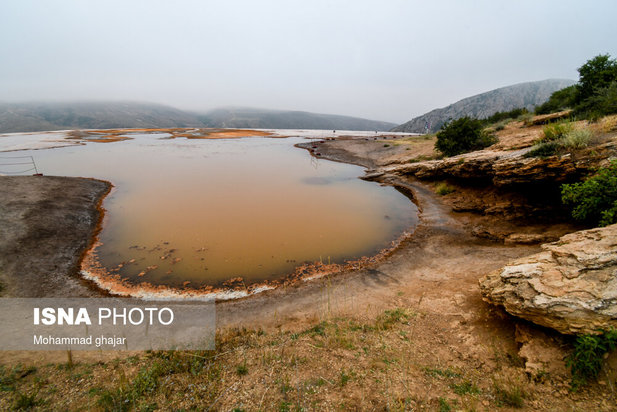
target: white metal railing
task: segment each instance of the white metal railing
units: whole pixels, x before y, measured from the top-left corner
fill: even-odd
[[[34,174],[38,175],[39,173],[35,162],[33,156],[2,156],[0,159],[0,175],[17,175],[22,174],[33,171],[35,172]]]

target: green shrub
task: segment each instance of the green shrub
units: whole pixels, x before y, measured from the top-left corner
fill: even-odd
[[[553,93],[547,102],[536,107],[535,114],[547,114],[569,108],[574,109],[575,114],[581,118],[595,119],[610,114],[617,113],[617,60],[611,59],[609,54],[595,56],[578,69],[579,75],[579,82],[575,85],[560,90]]]
[[[604,88],[596,89],[596,92],[577,107],[577,114],[578,116],[587,118],[591,120],[599,119],[601,117],[612,114],[617,113],[617,81],[613,81],[610,85]]]
[[[529,113],[526,108],[516,108],[509,111],[497,112],[485,119],[481,120],[485,125],[488,125],[503,121],[510,119],[510,120],[518,118],[523,115]]]
[[[447,156],[451,156],[487,147],[497,142],[497,138],[494,136],[485,132],[481,121],[477,119],[473,119],[469,117],[461,117],[463,118],[448,122],[442,126],[441,130],[437,134],[437,140],[435,144],[435,148]]]
[[[543,137],[539,140],[542,142],[554,141],[560,139],[564,137],[573,130],[574,126],[571,121],[562,121],[560,122],[554,123],[546,125],[543,129]]]
[[[575,150],[579,150],[588,146],[593,136],[592,130],[586,129],[574,129],[572,122],[563,122],[547,125],[544,129],[544,135],[536,144],[531,151],[527,152],[523,157],[546,157],[556,155],[565,152]]]
[[[578,130],[573,130],[565,135],[561,143],[562,147],[566,149],[581,149],[587,147],[593,136],[593,133],[588,129],[580,129]]]
[[[528,158],[531,157],[540,157],[542,158],[552,156],[558,154],[559,150],[561,149],[560,145],[556,142],[547,142],[541,143],[535,145],[529,152],[525,153],[524,157]]]
[[[553,113],[574,107],[577,93],[577,85],[573,85],[554,92],[546,102],[540,105],[535,108],[535,114],[539,115]]]
[[[576,220],[584,221],[602,226],[606,226],[617,222],[617,160],[613,160],[608,167],[598,170],[596,174],[582,182],[562,185],[561,192],[563,203],[572,207],[572,215]]]
[[[577,88],[576,103],[581,103],[595,95],[597,91],[609,87],[615,81],[617,81],[617,60],[611,59],[609,54],[599,55],[589,60],[578,69],[579,75],[579,81]]]
[[[601,369],[603,361],[604,354],[613,350],[617,345],[617,329],[613,329],[601,335],[583,335],[578,337],[575,343],[574,351],[570,354],[566,360],[567,367],[570,368],[572,375],[572,385],[574,389],[587,384],[589,380],[596,379]]]

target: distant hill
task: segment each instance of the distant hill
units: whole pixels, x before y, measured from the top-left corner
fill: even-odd
[[[127,102],[72,102],[68,103],[24,103],[14,104],[0,103],[0,133],[73,129],[140,128],[177,127],[199,127],[203,125],[195,115],[167,106],[154,104]]]
[[[545,102],[553,92],[576,83],[574,80],[562,79],[550,79],[541,81],[522,83],[497,89],[463,99],[444,108],[436,109],[396,127],[391,131],[425,133],[425,125],[430,124],[429,132],[437,132],[448,119],[456,119],[466,116],[478,118],[486,118],[495,113],[524,107],[531,110],[536,106]]]
[[[216,109],[205,113],[198,113],[180,110],[172,107],[157,104],[128,102],[69,102],[65,103],[0,103],[0,133],[45,131],[50,130],[79,129],[135,128],[198,127],[265,128],[318,129],[363,130],[374,130],[383,131],[391,128],[396,124],[351,117],[292,111],[282,111],[241,108]]]
[[[199,118],[209,127],[242,128],[291,129],[319,129],[364,130],[387,131],[396,124],[387,122],[377,121],[360,118],[345,116],[313,113],[300,111],[267,110],[261,109],[232,107],[212,110]]]

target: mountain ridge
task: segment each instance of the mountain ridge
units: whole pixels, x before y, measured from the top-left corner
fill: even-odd
[[[27,132],[73,129],[149,128],[189,127],[240,128],[256,128],[273,129],[277,128],[306,129],[372,130],[386,131],[393,127],[396,123],[385,122],[348,116],[315,113],[302,111],[273,110],[253,108],[220,108],[202,112],[183,110],[161,104],[130,101],[73,101],[71,102],[36,102],[14,103],[0,102],[0,133]]]
[[[428,132],[437,132],[444,123],[450,119],[455,120],[461,117],[468,116],[478,118],[486,118],[497,112],[507,111],[517,108],[525,108],[531,111],[536,106],[546,101],[553,92],[576,83],[576,80],[564,79],[548,79],[540,81],[525,82],[499,88],[464,98],[447,106],[427,112],[391,129],[391,131],[402,132],[424,133],[428,127]]]

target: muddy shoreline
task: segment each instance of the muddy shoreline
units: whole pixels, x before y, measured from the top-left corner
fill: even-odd
[[[2,186],[8,191],[3,198],[8,200],[19,196],[9,191],[28,184],[34,195],[38,191],[41,199],[30,199],[31,204],[23,223],[28,227],[39,225],[50,225],[43,229],[48,235],[41,240],[54,243],[54,235],[57,239],[57,252],[39,247],[37,236],[41,233],[35,228],[29,231],[21,242],[24,246],[21,254],[2,253],[6,261],[0,268],[7,267],[3,272],[3,283],[7,285],[3,296],[107,296],[112,295],[154,299],[187,299],[206,300],[217,299],[222,308],[225,301],[241,301],[259,295],[278,295],[277,290],[304,289],[311,290],[311,284],[325,277],[329,283],[335,277],[345,277],[351,274],[374,273],[376,266],[389,263],[391,256],[413,252],[413,232],[407,231],[392,242],[392,246],[373,256],[365,257],[342,264],[316,264],[299,266],[293,273],[278,280],[254,284],[247,287],[241,282],[232,283],[226,288],[176,288],[144,284],[130,284],[115,276],[101,276],[89,253],[95,246],[105,212],[101,205],[112,186],[109,182],[80,178],[31,177],[1,177],[9,183],[13,178],[15,183]],[[308,150],[311,156],[321,159],[358,165],[370,170],[377,167],[380,154],[374,148],[382,145],[378,142],[364,142],[368,139],[348,137],[344,139],[315,141],[299,144],[295,147]],[[433,193],[422,183],[396,177],[377,174],[369,179],[384,185],[392,186],[406,196],[418,209],[419,221],[414,231],[432,231],[437,228],[453,232],[442,224],[456,226],[456,221],[442,216],[435,220]],[[56,185],[63,185],[68,196],[64,202],[58,200]],[[53,270],[48,269],[40,262],[45,259],[53,266]],[[64,233],[61,229],[64,224],[75,229]],[[17,259],[25,262],[23,272],[17,265]],[[55,220],[47,222],[45,216],[51,212]],[[2,207],[7,208],[17,205],[9,201]],[[74,226],[69,223],[76,220],[83,224]],[[47,281],[33,281],[42,277]],[[29,288],[29,282],[37,286]],[[56,215],[64,215],[59,220]],[[62,283],[63,276],[68,279]],[[39,256],[44,249],[44,256]]]
[[[100,296],[104,293],[79,275],[81,259],[90,246],[99,229],[103,214],[101,202],[112,187],[111,183],[97,179],[42,176],[0,176],[0,281],[3,287],[2,296],[31,297],[83,297]]]
[[[247,285],[240,278],[227,281],[222,287],[205,286],[200,288],[156,286],[147,282],[139,283],[129,282],[114,274],[107,271],[99,265],[94,252],[105,211],[102,207],[102,202],[111,189],[112,184],[106,181],[107,189],[101,193],[92,179],[84,179],[76,178],[75,182],[79,182],[83,185],[92,184],[91,190],[96,191],[95,196],[88,199],[89,203],[80,206],[93,208],[91,220],[89,230],[91,234],[78,229],[72,233],[62,234],[65,238],[73,236],[71,242],[75,242],[74,256],[71,256],[71,268],[69,276],[81,279],[87,290],[76,291],[53,286],[53,290],[45,290],[42,283],[35,291],[25,292],[27,285],[18,290],[12,287],[7,287],[4,296],[79,296],[95,294],[133,297],[152,300],[161,299],[222,300],[242,298],[283,286],[287,287],[325,276],[331,276],[343,271],[356,270],[374,265],[389,257],[413,231],[413,227],[407,228],[385,248],[370,256],[365,256],[342,263],[325,264],[320,262],[308,263],[299,266],[292,272],[278,279]],[[4,186],[12,187],[13,192],[7,192],[5,198],[9,199],[16,196],[20,189],[17,182],[31,190],[43,190],[30,182],[41,182],[29,177],[22,177],[15,180],[16,184]],[[77,206],[71,203],[61,204],[54,198],[58,208],[55,214],[60,214],[63,207],[68,208],[66,215],[70,220],[72,210],[79,210]],[[413,192],[394,182],[383,182],[394,187],[414,202]],[[19,279],[25,286],[25,277],[18,273],[6,272],[7,284],[15,283],[10,279]],[[60,245],[57,256],[52,251],[47,256],[50,262],[67,258]],[[61,223],[63,219],[49,223],[50,236],[57,235],[60,239],[60,227],[53,224]],[[37,210],[39,204],[38,200],[31,199],[32,216],[38,214],[43,222],[45,213]],[[33,246],[32,250],[21,255],[22,259],[27,259],[32,254],[32,261],[40,261]],[[83,194],[67,184],[68,199],[72,196],[79,197]],[[57,265],[59,269],[54,273],[42,272],[47,277],[62,277],[62,265]],[[332,156],[329,160],[362,165],[355,159],[339,159]],[[23,222],[27,227],[33,224],[28,216]],[[52,192],[43,192],[42,198],[50,196]],[[79,242],[83,239],[89,239],[86,246]],[[5,209],[9,208],[15,203],[7,202]],[[36,239],[28,239],[32,245],[36,244]],[[12,177],[4,177],[5,181],[10,182]],[[45,176],[44,180],[54,179]],[[36,273],[37,268],[30,270]],[[70,178],[64,178],[67,183]]]

